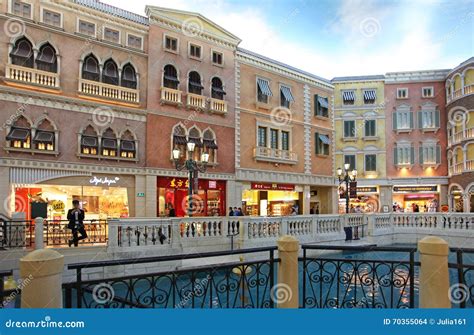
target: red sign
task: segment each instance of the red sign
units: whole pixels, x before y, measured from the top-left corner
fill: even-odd
[[[290,191],[294,191],[295,187],[295,185],[291,184],[286,184],[266,183],[252,183],[251,186],[252,189],[263,190],[271,190]]]
[[[157,186],[163,188],[184,189],[188,189],[189,183],[187,178],[173,177],[157,177]],[[203,179],[198,179],[199,189],[206,190],[210,189],[215,190],[225,190],[226,181],[209,180]],[[195,185],[192,186],[196,189]]]

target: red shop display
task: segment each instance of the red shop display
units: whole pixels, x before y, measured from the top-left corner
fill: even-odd
[[[170,208],[173,208],[176,216],[181,217],[186,216],[189,207],[188,200],[188,191],[189,183],[187,178],[175,177],[157,177],[158,198],[157,201],[158,216],[170,216]],[[226,182],[218,180],[199,179],[198,184],[198,189],[194,190],[194,195],[192,199],[192,216],[221,216],[226,214],[226,204],[225,200],[226,194]]]

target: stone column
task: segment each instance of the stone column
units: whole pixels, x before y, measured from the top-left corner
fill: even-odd
[[[135,194],[133,194],[133,197],[135,197],[135,217],[146,217],[146,202],[148,195],[146,192],[146,176],[142,175],[138,175],[136,176],[135,177]],[[143,197],[138,197],[139,192],[140,193],[144,193],[146,195]]]
[[[12,188],[10,185],[10,167],[0,167],[0,204],[4,204],[0,208],[0,214],[3,214],[10,218],[12,214],[10,205],[13,199],[10,198],[15,196],[12,192]]]
[[[35,225],[35,248],[36,250],[45,248],[44,247],[44,219],[40,217],[38,217],[34,219]]]
[[[145,197],[146,200],[145,205],[145,216],[148,217],[156,217],[158,216],[157,209],[157,176],[152,175],[148,175],[146,176]]]
[[[272,288],[272,298],[279,308],[298,308],[299,301],[298,272],[298,259],[299,243],[297,239],[288,235],[283,235],[278,241],[278,251],[281,261],[278,268],[278,283],[275,288]]]
[[[62,308],[63,304],[62,293],[62,275],[64,263],[64,256],[51,249],[34,250],[33,252],[20,259],[20,274],[22,281],[21,308]]]
[[[303,187],[303,202],[302,207],[303,205],[303,210],[302,214],[304,215],[308,215],[310,212],[310,197],[311,199],[310,190],[310,186],[306,185],[304,186]]]
[[[448,259],[449,249],[448,243],[444,240],[435,236],[427,236],[418,242],[418,249],[420,253],[420,261],[421,263],[419,284],[420,304],[420,308],[451,308],[451,303],[449,297],[450,286],[449,279]]]

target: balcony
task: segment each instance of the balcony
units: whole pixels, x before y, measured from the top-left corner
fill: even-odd
[[[276,163],[289,164],[296,164],[298,160],[297,159],[297,154],[294,152],[288,150],[284,150],[276,149],[265,147],[256,147],[254,150],[254,158],[258,161],[264,161]]]
[[[60,89],[59,75],[55,73],[43,71],[37,69],[19,66],[18,65],[6,64],[6,80],[20,83],[54,89]]]
[[[216,114],[224,115],[227,114],[227,103],[226,101],[212,98],[210,98],[209,112]]]
[[[79,81],[79,93],[85,95],[102,99],[113,100],[122,102],[135,104],[139,104],[139,90],[113,85],[107,84],[99,82],[81,79]]]
[[[451,146],[462,142],[468,140],[474,139],[474,127],[471,127],[471,128],[460,131],[455,133],[451,136],[448,135],[448,146]]]
[[[195,110],[202,111],[206,109],[206,99],[204,96],[190,93],[188,93],[186,99],[186,108]]]
[[[464,86],[464,88],[458,89],[452,92],[452,94],[447,94],[447,103],[451,103],[450,102],[459,98],[467,95],[474,94],[474,84],[472,84]]]
[[[168,104],[172,105],[181,106],[182,104],[182,93],[181,91],[165,87],[161,87],[161,93],[160,104]]]

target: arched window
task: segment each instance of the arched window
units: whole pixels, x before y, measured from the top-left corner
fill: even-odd
[[[34,57],[33,48],[31,42],[26,38],[20,38],[15,44],[10,55],[12,64],[15,65],[32,68],[34,67]]]
[[[122,75],[121,86],[133,89],[137,89],[137,79],[136,72],[134,68],[131,64],[127,64],[123,67],[122,71]]]
[[[102,135],[101,146],[101,152],[103,156],[108,156],[113,157],[117,156],[117,139],[115,133],[111,128],[107,128],[103,133]]]
[[[113,60],[107,60],[104,64],[103,70],[102,81],[102,82],[113,85],[119,85],[119,79],[118,68],[116,64]]]
[[[120,141],[120,157],[125,158],[136,158],[136,145],[134,137],[132,133],[128,130],[122,134]]]
[[[98,151],[98,137],[96,132],[94,128],[90,125],[86,127],[82,133],[81,138],[81,153],[87,155],[97,155]]]
[[[204,148],[205,152],[209,154],[209,162],[212,163],[216,162],[216,155],[218,147],[216,143],[215,137],[214,133],[210,130],[209,129],[204,132],[203,136],[203,140]]]
[[[204,88],[201,83],[201,78],[198,72],[194,71],[193,71],[189,73],[188,84],[188,92],[194,94],[201,95],[202,93],[202,89]]]
[[[163,83],[164,87],[165,87],[177,90],[178,88],[179,81],[177,77],[177,72],[175,67],[171,65],[166,65],[164,68],[164,74]]]
[[[100,72],[98,60],[92,55],[88,55],[84,60],[82,70],[82,78],[88,80],[96,81],[100,81]]]
[[[28,121],[24,116],[19,116],[16,120],[11,127],[9,132],[6,138],[7,141],[9,141],[9,146],[13,148],[18,148],[29,149],[31,146],[31,125]]]
[[[201,152],[203,145],[200,132],[197,128],[194,127],[189,130],[188,138],[188,142],[194,143],[195,145],[194,151],[193,154],[193,159],[197,161],[201,161]]]
[[[179,149],[181,153],[180,157],[186,157],[186,150],[187,143],[186,132],[185,128],[180,125],[178,125],[174,127],[173,134],[173,145],[172,150],[177,149]]]
[[[211,97],[215,99],[223,100],[226,93],[223,88],[223,84],[221,80],[219,78],[215,77],[213,79],[212,77],[212,82]]]
[[[53,47],[48,43],[47,43],[41,47],[39,51],[38,56],[36,60],[36,64],[38,69],[44,71],[56,73],[57,71],[57,58],[56,53]]]
[[[36,149],[40,150],[51,151],[55,151],[55,128],[48,119],[44,119],[38,126],[33,141]]]

